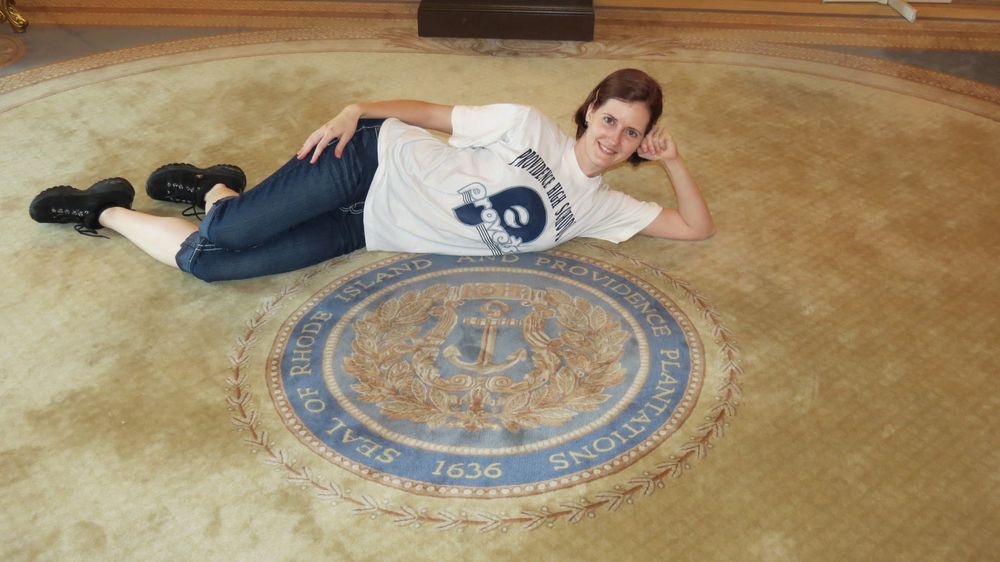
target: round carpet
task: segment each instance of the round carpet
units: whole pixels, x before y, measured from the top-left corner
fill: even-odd
[[[998,534],[993,408],[989,393],[997,326],[995,159],[1000,134],[993,92],[926,74],[920,82],[899,77],[790,48],[641,42],[615,45],[413,40],[389,36],[379,39],[237,44],[120,60],[23,84],[4,95],[0,127],[6,140],[0,222],[8,236],[3,248],[4,360],[0,486],[9,505],[27,505],[4,522],[5,558],[202,557],[206,558],[479,559],[619,559],[623,550],[636,559],[972,559],[989,552]],[[620,66],[639,66],[663,82],[668,100],[664,117],[716,214],[720,234],[703,244],[638,238],[618,246],[584,240],[514,263],[466,263],[437,257],[358,253],[305,272],[209,286],[145,258],[123,240],[82,238],[66,227],[31,223],[26,204],[42,188],[122,175],[138,186],[162,162],[239,163],[253,184],[294,154],[304,136],[352,100],[401,98],[477,104],[506,101],[536,105],[569,130],[571,113],[598,79]],[[672,203],[662,171],[642,166],[609,173],[611,184],[642,199]],[[546,337],[560,340],[550,361],[524,326],[544,315]],[[601,383],[582,389],[559,369],[581,359]],[[433,362],[413,350],[443,321],[445,309],[458,315],[433,345]],[[167,215],[180,209],[138,195],[135,208]],[[481,374],[417,377],[449,364]]]

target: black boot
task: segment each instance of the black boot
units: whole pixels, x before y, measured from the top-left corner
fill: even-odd
[[[135,193],[131,184],[125,179],[116,177],[99,181],[84,191],[70,186],[57,186],[44,190],[33,199],[29,207],[29,216],[38,223],[75,223],[77,232],[88,236],[105,237],[97,234],[96,230],[102,228],[98,220],[101,212],[110,207],[118,207],[131,208]]]
[[[186,163],[175,163],[162,166],[153,172],[147,180],[146,189],[148,195],[155,200],[185,203],[190,206],[182,213],[186,216],[200,216],[198,209],[205,209],[205,195],[211,188],[220,183],[239,193],[244,190],[246,183],[245,173],[238,167],[233,165],[221,164],[202,169]]]

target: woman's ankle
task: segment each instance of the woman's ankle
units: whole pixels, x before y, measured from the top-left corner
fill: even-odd
[[[240,193],[221,183],[215,185],[205,193],[205,212],[207,213],[213,205],[222,199],[238,196]]]
[[[131,210],[124,207],[118,206],[110,206],[101,211],[98,216],[98,222],[102,227],[106,227],[115,230],[114,225],[116,221],[116,217],[120,217],[124,212],[128,212]]]

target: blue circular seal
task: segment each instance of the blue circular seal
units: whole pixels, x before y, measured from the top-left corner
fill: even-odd
[[[268,387],[281,419],[299,440],[325,459],[366,478],[418,494],[485,498],[525,496],[574,485],[620,471],[659,445],[681,426],[697,401],[704,374],[702,345],[696,331],[677,306],[653,287],[627,273],[592,259],[561,252],[478,258],[430,255],[398,255],[337,279],[305,303],[282,325],[268,360]]]

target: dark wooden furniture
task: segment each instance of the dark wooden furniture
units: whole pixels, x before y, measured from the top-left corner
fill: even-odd
[[[594,34],[593,0],[422,0],[418,10],[418,35],[425,37],[463,37],[515,39],[591,41]]]

